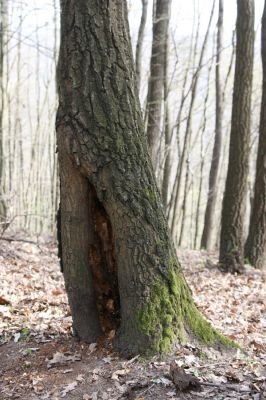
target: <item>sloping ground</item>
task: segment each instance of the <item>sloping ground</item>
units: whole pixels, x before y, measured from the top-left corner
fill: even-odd
[[[71,319],[54,244],[42,244],[38,246],[28,243],[0,241],[0,276],[1,280],[0,303],[0,372],[0,399],[81,399],[85,400],[108,399],[206,399],[264,399],[266,394],[266,288],[266,274],[248,268],[244,276],[234,276],[220,273],[213,265],[215,255],[211,254],[206,268],[207,253],[197,251],[178,251],[188,281],[193,291],[196,302],[204,315],[221,331],[240,343],[247,353],[221,354],[213,349],[199,349],[190,344],[178,350],[170,357],[145,361],[138,357],[126,361],[102,345],[78,343],[71,336]],[[169,377],[169,365],[173,360],[188,373],[198,377],[205,384],[200,391],[191,390],[177,393]]]

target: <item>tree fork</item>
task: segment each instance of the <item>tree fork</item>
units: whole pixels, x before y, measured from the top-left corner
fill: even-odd
[[[208,343],[220,342],[225,343],[230,342],[216,331],[201,315],[194,304],[190,290],[185,280],[170,237],[148,150],[140,108],[135,88],[134,71],[127,19],[126,1],[119,0],[112,2],[61,0],[61,43],[58,70],[59,104],[57,115],[57,137],[61,186],[61,228],[64,274],[76,333],[83,339],[94,341],[102,334],[109,311],[114,312],[114,324],[110,327],[116,329],[115,346],[119,351],[145,354],[170,351],[176,340],[185,341],[187,336],[197,337]],[[105,289],[109,290],[108,295],[112,301],[107,304],[100,297],[104,298]]]

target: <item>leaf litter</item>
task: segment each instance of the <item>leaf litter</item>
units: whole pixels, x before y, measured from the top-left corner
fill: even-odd
[[[247,268],[245,274],[237,276],[222,273],[215,268],[216,254],[197,251],[178,251],[187,281],[192,289],[197,306],[216,328],[240,344],[246,352],[221,353],[213,348],[199,348],[192,343],[176,348],[174,353],[163,359],[158,357],[145,361],[138,355],[128,360],[97,343],[86,344],[76,341],[71,335],[71,318],[54,244],[50,243],[37,246],[27,243],[1,243],[0,255],[1,277],[0,308],[0,400],[13,399],[35,400],[40,399],[71,399],[104,400],[127,399],[132,400],[177,399],[218,399],[260,400],[266,397],[266,304],[265,297],[266,273]],[[173,375],[173,364],[177,372]]]

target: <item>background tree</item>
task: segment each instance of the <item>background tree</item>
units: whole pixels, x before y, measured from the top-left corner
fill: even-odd
[[[148,0],[142,0],[142,12],[140,24],[138,33],[138,37],[136,47],[135,64],[136,78],[136,82],[138,90],[138,92],[140,88],[141,76],[141,69],[142,51],[144,38],[144,34],[147,17],[148,4]]]
[[[147,134],[150,153],[154,169],[156,172],[158,157],[159,141],[160,137],[162,118],[163,89],[164,87],[164,70],[167,46],[166,45],[167,39],[171,5],[171,0],[155,0],[155,10],[153,24],[153,28],[152,51],[150,65],[150,73],[148,86],[147,105]]]
[[[243,268],[243,225],[245,209],[248,169],[250,135],[251,101],[253,69],[254,45],[254,0],[238,0],[237,5],[236,41],[236,58],[233,99],[228,169],[222,211],[221,227],[220,250],[220,260],[221,266],[225,271],[236,272],[240,272]]]
[[[191,333],[207,342],[225,341],[201,316],[192,300],[191,293],[183,276],[170,238],[149,156],[135,84],[134,70],[128,30],[126,2],[122,0],[108,3],[91,0],[87,1],[61,0],[61,42],[58,69],[59,106],[57,116],[57,137],[61,186],[61,228],[64,274],[73,320],[74,331],[80,338],[94,342],[102,331],[117,330],[116,345],[121,350],[141,352],[168,351],[176,339],[182,340]]]
[[[212,245],[211,241],[211,237],[213,230],[213,226],[215,215],[215,208],[218,191],[218,176],[222,145],[222,135],[223,105],[221,81],[221,57],[222,47],[223,21],[224,7],[223,0],[219,0],[219,6],[217,26],[216,53],[215,80],[215,137],[210,170],[209,177],[209,183],[207,203],[205,214],[204,225],[201,242],[201,247],[210,250]]]
[[[6,206],[4,198],[3,170],[4,168],[3,145],[3,123],[4,101],[4,50],[6,37],[7,15],[7,4],[6,0],[1,0],[0,3],[0,227],[1,229],[1,224],[5,222],[6,216]]]
[[[192,78],[190,93],[190,102],[188,112],[186,119],[186,125],[184,135],[184,140],[183,147],[181,152],[179,161],[174,185],[173,189],[174,197],[173,211],[173,215],[171,223],[171,232],[174,239],[177,243],[176,237],[177,225],[179,219],[182,212],[181,200],[183,196],[184,189],[183,182],[183,176],[185,172],[189,157],[189,151],[191,143],[192,133],[192,127],[195,108],[196,100],[200,76],[201,71],[203,66],[204,58],[206,52],[208,40],[210,33],[210,29],[214,13],[215,5],[215,0],[213,0],[212,6],[208,23],[201,48],[199,57],[198,64]]]
[[[266,261],[266,2],[265,2],[262,20],[261,35],[261,50],[263,73],[261,111],[260,122],[259,139],[257,159],[255,184],[254,189],[254,198],[250,221],[249,232],[245,247],[245,256],[251,264],[258,268],[264,268]]]

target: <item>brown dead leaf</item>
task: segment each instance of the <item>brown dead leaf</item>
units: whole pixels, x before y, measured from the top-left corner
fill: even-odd
[[[46,360],[48,361],[47,365],[48,369],[57,364],[65,364],[71,362],[80,361],[81,359],[80,354],[68,355],[67,356],[62,353],[58,352],[56,352],[51,360]]]
[[[64,294],[64,291],[60,288],[56,288],[52,290],[52,294],[56,296]]]
[[[199,379],[194,376],[190,374],[186,373],[184,369],[178,366],[177,366],[175,362],[170,363],[170,375],[175,386],[178,391],[182,391],[199,389],[200,387],[200,383]]]
[[[111,379],[116,380],[118,380],[120,376],[123,376],[130,372],[130,370],[128,369],[120,369],[122,370],[118,370],[113,373],[111,377]]]
[[[61,392],[61,397],[65,397],[68,392],[69,394],[69,392],[74,390],[76,388],[77,384],[77,382],[75,381],[73,382],[72,382],[63,387],[62,391]]]
[[[10,301],[6,300],[4,297],[0,296],[0,305],[10,305],[11,304]]]

